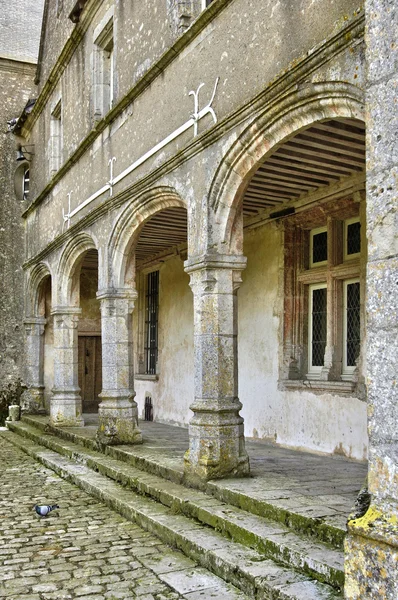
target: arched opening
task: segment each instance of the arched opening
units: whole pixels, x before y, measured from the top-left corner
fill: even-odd
[[[243,252],[248,261],[239,292],[239,397],[242,402],[246,436],[272,440],[285,445],[358,458],[366,457],[367,442],[366,425],[366,409],[363,392],[364,375],[362,361],[364,353],[364,304],[366,257],[365,188],[365,130],[363,121],[350,118],[334,118],[312,123],[276,145],[275,150],[267,154],[245,185],[235,219],[243,225]]]
[[[41,376],[44,386],[44,406],[47,412],[50,406],[51,391],[54,383],[54,362],[53,351],[54,335],[53,322],[51,314],[52,308],[52,287],[51,276],[47,275],[43,280],[40,286],[38,300],[39,316],[45,319],[43,346],[43,356],[40,368],[43,372]]]
[[[188,404],[193,395],[193,306],[192,293],[189,286],[189,277],[184,270],[184,261],[187,257],[187,210],[179,205],[158,211],[143,222],[136,233],[126,268],[127,273],[131,272],[131,265],[135,262],[135,284],[138,295],[133,316],[135,375],[135,390],[139,417],[177,424],[186,425],[189,417]]]
[[[85,252],[81,258],[80,265],[75,276],[79,281],[79,303],[81,310],[78,326],[78,380],[82,402],[83,413],[98,413],[99,395],[102,388],[102,359],[101,336],[101,321],[100,304],[96,296],[98,289],[98,252],[94,248]]]

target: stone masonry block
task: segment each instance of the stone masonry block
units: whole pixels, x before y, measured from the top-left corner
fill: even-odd
[[[367,90],[367,169],[368,173],[375,171],[384,170],[392,167],[398,165],[398,74],[396,74],[390,79],[371,87]],[[370,181],[370,189],[372,189],[373,181]]]
[[[369,82],[374,82],[386,77],[390,74],[398,72],[398,48],[397,39],[398,17],[398,7],[395,0],[368,0],[367,5],[367,26],[368,60],[367,77]]]

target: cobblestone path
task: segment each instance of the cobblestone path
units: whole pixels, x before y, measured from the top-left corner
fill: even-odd
[[[169,548],[158,539],[122,517],[53,473],[5,440],[0,433],[0,462],[1,466],[0,495],[0,598],[10,600],[105,600],[119,599],[162,600],[224,598],[243,598],[241,594],[223,590],[223,582],[179,553]],[[52,513],[46,518],[38,518],[32,508],[36,504],[60,504],[60,510]],[[173,589],[179,589],[183,595],[175,592],[165,580],[174,581],[180,584]]]

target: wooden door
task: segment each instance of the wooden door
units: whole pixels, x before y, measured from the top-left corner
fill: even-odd
[[[79,346],[78,350],[79,364],[79,386],[81,390],[81,395],[83,403],[83,413],[97,413],[100,400],[98,396],[102,388],[102,361],[101,340],[101,336],[79,336]]]

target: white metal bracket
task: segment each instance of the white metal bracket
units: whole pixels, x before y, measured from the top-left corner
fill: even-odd
[[[208,114],[212,116],[214,123],[217,123],[217,117],[212,107],[220,77],[217,77],[210,100],[204,108],[199,109],[199,91],[205,84],[201,82],[196,91],[192,90],[187,94],[194,97],[194,111],[189,120],[160,142],[134,162],[114,179],[113,174],[113,164],[116,160],[116,157],[112,157],[108,162],[110,169],[110,179],[104,186],[79,205],[72,212],[70,198],[72,191],[68,195],[68,212],[66,215],[63,208],[63,220],[68,223],[68,229],[70,225],[71,218],[86,206],[105,192],[109,190],[111,198],[113,194],[113,186],[123,179],[140,166],[156,153],[191,127],[193,127],[195,138],[198,134],[198,124],[201,119]]]

